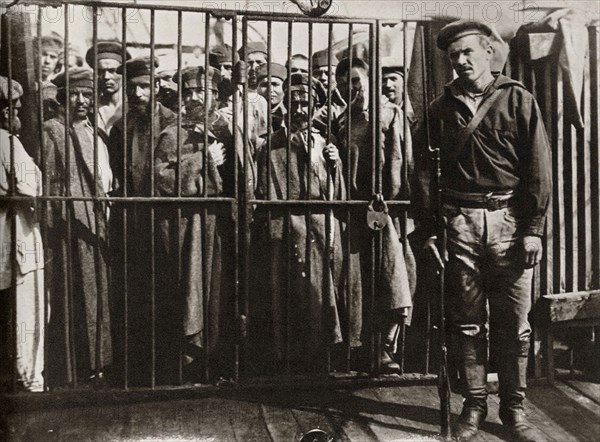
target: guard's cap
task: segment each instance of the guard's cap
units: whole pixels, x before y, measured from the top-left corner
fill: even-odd
[[[123,64],[123,52],[121,43],[116,41],[100,41],[97,45],[97,60],[106,59],[113,59]],[[88,49],[85,58],[86,61],[89,66],[93,66],[94,61],[93,58],[94,54],[93,47]],[[126,51],[126,60],[131,59],[131,55]]]
[[[483,22],[461,19],[448,24],[441,29],[437,37],[437,44],[438,48],[445,51],[449,46],[452,43],[460,38],[471,35],[483,35],[489,37],[492,35],[492,29]]]

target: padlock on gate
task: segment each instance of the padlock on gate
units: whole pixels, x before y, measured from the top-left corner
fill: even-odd
[[[371,202],[368,207],[367,214],[367,223],[370,229],[377,231],[381,230],[387,225],[389,217],[388,216],[388,207],[381,194],[376,194]]]

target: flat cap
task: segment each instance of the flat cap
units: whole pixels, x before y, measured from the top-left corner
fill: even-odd
[[[205,76],[205,69],[201,66],[195,66],[182,69],[182,71],[175,74],[172,79],[174,83],[178,84],[181,75],[182,89],[200,88],[204,88]],[[208,76],[209,88],[216,91],[221,81],[221,76],[220,71],[213,67],[209,67],[208,72]]]
[[[381,61],[381,68],[383,73],[387,73],[396,72],[400,74],[404,75],[404,71],[403,60],[397,57],[384,57]]]
[[[328,53],[327,49],[325,49],[320,51],[313,53],[312,60],[313,68],[325,67],[329,66],[328,59]],[[336,67],[339,61],[336,55],[332,51],[331,59],[331,63],[332,67]]]
[[[137,57],[129,60],[124,64],[117,68],[117,74],[123,74],[124,70],[129,80],[134,78],[147,76],[149,78],[151,74],[151,70],[152,62],[151,58],[146,56],[147,57]],[[154,65],[155,69],[159,67],[159,60],[156,58],[154,58]]]
[[[0,76],[0,100],[4,100],[9,101],[9,85],[8,78],[4,76]],[[11,82],[11,90],[10,99],[13,100],[20,98],[23,94],[23,90],[21,85],[17,81],[13,79]]]
[[[355,67],[363,69],[368,72],[369,68],[368,64],[362,59],[357,57],[352,57],[352,59],[348,58],[341,60],[337,66],[335,74],[336,77],[341,77],[347,75],[350,67],[350,60],[352,60],[352,67]]]
[[[489,37],[491,36],[493,31],[489,26],[482,22],[461,19],[450,23],[443,27],[438,34],[436,43],[438,48],[445,51],[449,46],[452,43],[460,38],[471,35],[483,35]]]
[[[268,65],[270,65],[272,78],[278,78],[284,81],[287,77],[287,69],[283,65],[276,63],[271,63],[269,64],[264,64],[260,66],[257,71],[257,78],[259,82],[264,78],[268,77]]]
[[[40,37],[40,46],[42,50],[51,51],[58,53],[62,52],[64,45],[63,40],[61,36],[55,32],[53,32],[49,35],[44,35]]]
[[[256,52],[260,52],[268,55],[266,43],[258,41],[260,42],[249,42],[244,46],[243,46],[237,51],[241,59],[245,58],[245,54],[248,55]]]
[[[222,63],[226,63],[228,62],[233,64],[237,63],[239,59],[238,55],[234,52],[232,47],[226,44],[220,44],[210,49],[209,56],[209,65],[219,69]]]
[[[97,60],[106,59],[113,59],[123,64],[123,49],[121,43],[116,41],[102,41],[97,44]],[[93,47],[88,49],[85,58],[86,61],[89,66],[93,66],[94,61],[93,58],[94,54]],[[131,55],[126,51],[126,60],[131,59]]]
[[[93,72],[91,69],[84,67],[73,67],[68,69],[69,81],[69,88],[79,87],[83,87],[93,89]],[[52,83],[59,89],[64,89],[66,86],[66,78],[67,70],[59,74],[54,78],[52,79]]]
[[[287,81],[284,82],[283,87],[285,93],[296,91],[307,92],[308,94],[311,81],[309,79],[309,74],[297,72],[292,74]],[[313,78],[312,83],[312,95],[316,100],[318,105],[322,105],[326,100],[326,92],[321,82]]]

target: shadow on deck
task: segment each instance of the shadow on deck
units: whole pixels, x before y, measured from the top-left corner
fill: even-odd
[[[80,402],[63,399],[60,394],[47,396],[51,400],[39,407],[39,396],[9,398],[10,412],[3,405],[0,434],[0,440],[19,441],[91,440],[98,441],[298,441],[302,435],[312,429],[319,428],[335,437],[335,441],[369,441],[440,440],[437,388],[433,385],[383,386],[352,389],[313,388],[309,389],[283,388],[235,389],[207,394],[186,390],[164,394],[157,392],[123,400],[125,393],[96,395],[92,392]],[[529,389],[527,404],[528,419],[553,441],[600,441],[600,385],[574,381],[560,381],[556,385],[538,384]],[[498,418],[498,397],[492,394],[489,401],[490,413],[476,442],[509,440]],[[453,419],[457,418],[461,405],[460,397],[453,395],[452,407]]]

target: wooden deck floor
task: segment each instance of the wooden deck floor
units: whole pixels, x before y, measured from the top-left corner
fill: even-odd
[[[82,406],[60,404],[29,411],[16,410],[3,416],[0,440],[15,441],[275,441],[298,441],[302,434],[312,429],[319,428],[336,437],[335,441],[392,441],[439,440],[437,391],[435,386],[374,387],[349,390],[323,390],[232,391],[207,397],[157,398],[137,402],[100,399]],[[560,382],[556,386],[540,385],[529,388],[527,408],[530,420],[548,436],[548,441],[600,441],[600,389],[598,385],[573,382]],[[499,399],[494,394],[489,401],[490,413],[476,442],[494,442],[508,439],[497,417]],[[452,405],[453,419],[460,412],[460,398],[454,395]]]

